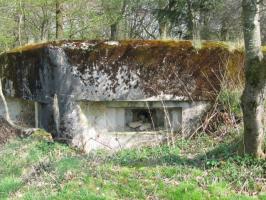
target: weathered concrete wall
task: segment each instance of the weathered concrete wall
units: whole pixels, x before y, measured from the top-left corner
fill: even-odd
[[[201,124],[202,117],[211,106],[212,105],[211,102],[205,102],[199,101],[197,102],[187,102],[183,104],[182,115],[182,130],[185,135],[187,134],[185,133],[193,133]]]
[[[35,110],[34,106],[34,102],[16,98],[7,97],[6,100],[8,106],[9,114],[10,117],[12,121],[20,125],[22,125],[28,127],[34,127],[35,125],[35,115],[34,110]],[[0,117],[3,116],[1,117],[5,116],[6,111],[3,103],[0,98]]]
[[[119,102],[88,102],[84,101],[78,103],[75,110],[71,113],[67,113],[76,121],[70,123],[69,128],[73,130],[69,132],[76,132],[75,136],[70,135],[69,138],[73,138],[72,143],[75,146],[81,147],[86,151],[102,148],[109,150],[116,150],[122,148],[127,148],[141,145],[142,144],[151,144],[155,145],[167,139],[168,133],[174,130],[178,131],[177,134],[180,134],[179,130],[184,132],[193,130],[198,124],[197,122],[210,104],[207,102],[193,102],[195,103],[172,101],[163,102],[161,101],[151,102],[137,101],[129,102],[125,101]],[[123,130],[126,124],[126,119],[125,110],[130,108],[141,108],[150,109],[159,108],[164,110],[171,119],[169,122],[163,115],[162,117],[165,122],[165,131],[151,131],[137,132]],[[35,110],[34,102],[20,99],[7,97],[6,99],[8,106],[11,119],[16,123],[24,126],[33,127],[35,126],[36,111]],[[38,127],[43,127],[42,122],[53,120],[53,115],[46,119],[46,120],[38,118]],[[40,113],[45,112],[46,107],[39,103],[37,115],[40,117]],[[4,116],[5,110],[2,103],[0,105],[0,116]],[[72,123],[78,124],[78,127],[72,127]]]
[[[167,139],[169,133],[186,135],[188,131],[192,131],[199,126],[199,122],[202,116],[210,105],[210,102],[205,101],[197,102],[180,102],[176,101],[164,102],[156,101],[158,102],[146,102],[140,101],[128,102],[122,101],[124,102],[80,102],[79,107],[79,115],[80,123],[84,129],[82,130],[79,129],[80,133],[74,136],[73,144],[77,146],[81,146],[87,151],[99,148],[111,149],[116,150],[122,148],[126,148],[143,144],[151,144],[155,145]],[[130,108],[135,109],[143,108],[148,109],[156,108],[165,110],[165,115],[160,117],[165,121],[165,125],[164,130],[158,131],[153,131],[153,130],[141,132],[137,131],[129,131],[125,130],[126,122],[126,115],[125,111]]]
[[[243,61],[243,57],[242,53],[237,51],[231,53],[226,47],[210,44],[206,48],[200,49],[195,49],[190,41],[171,42],[153,41],[127,41],[115,42],[93,41],[80,42],[70,41],[64,41],[57,43],[47,43],[42,45],[22,48],[20,53],[19,50],[9,52],[0,56],[1,75],[5,94],[26,99],[33,99],[39,102],[44,102],[49,103],[55,93],[59,97],[78,100],[99,101],[107,101],[118,100],[122,101],[143,100],[187,100],[191,101],[204,100],[212,100],[216,95],[220,88],[222,78],[227,74],[238,77],[242,74]]]
[[[147,110],[151,110],[160,109],[161,112],[165,113],[173,118],[177,122],[171,121],[170,123],[173,127],[176,126],[175,130],[179,129],[178,124],[181,129],[182,117],[182,107],[189,103],[181,103],[177,101],[167,102],[159,102],[131,101],[126,101],[120,102],[122,101],[112,102],[86,102],[82,101],[80,105],[82,111],[85,115],[90,125],[100,130],[104,130],[105,132],[122,131],[128,131],[124,126],[130,121],[130,117],[127,115],[129,110],[141,110],[139,109]],[[161,115],[162,121],[165,125],[168,125],[168,122],[164,122],[165,115]]]
[[[29,46],[8,52],[0,56],[0,77],[2,81],[3,91],[6,97],[23,99],[38,103],[38,126],[52,132],[57,138],[64,139],[80,146],[85,141],[89,140],[95,142],[86,142],[86,150],[108,145],[113,148],[130,145],[134,142],[142,140],[139,135],[125,136],[118,142],[116,137],[111,136],[110,131],[115,130],[119,131],[123,129],[123,125],[130,117],[130,113],[125,119],[125,107],[142,107],[144,102],[155,102],[150,106],[164,108],[160,103],[165,101],[169,109],[171,118],[175,119],[171,125],[172,129],[168,127],[169,131],[178,130],[181,122],[181,130],[185,133],[193,131],[195,125],[206,108],[208,103],[214,99],[221,87],[221,80],[224,75],[235,73],[241,74],[243,65],[243,55],[240,51],[230,52],[225,46],[209,44],[201,49],[195,49],[190,41],[171,42],[153,41],[122,41],[116,42],[94,41],[62,41]],[[104,100],[108,105],[101,104]],[[170,109],[180,109],[177,112]],[[164,123],[167,128],[167,118]],[[115,101],[119,102],[119,105],[115,105]],[[161,115],[159,111],[154,115]]]

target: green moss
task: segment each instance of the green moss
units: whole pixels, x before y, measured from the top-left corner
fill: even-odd
[[[44,48],[50,45],[55,46],[59,46],[65,43],[70,42],[81,42],[79,43],[83,42],[80,40],[76,40],[70,41],[66,40],[63,40],[59,41],[51,41],[47,42],[33,43],[26,44],[22,46],[19,46],[6,52],[7,53],[20,53],[24,52],[31,51],[39,49]]]
[[[150,46],[148,47],[160,46],[177,47],[183,48],[186,47],[192,47],[192,41],[186,40],[121,40],[119,42],[121,46],[128,46],[128,45],[141,47]]]
[[[119,42],[119,46],[122,47],[129,46],[127,45],[134,46],[151,46],[149,47],[160,46],[175,47],[184,48],[193,47],[193,41],[185,40],[120,40]],[[14,48],[7,52],[8,53],[12,53],[28,51],[34,50],[46,47],[50,45],[57,46],[59,46],[65,43],[72,42],[77,44],[80,43],[85,42],[89,42],[101,44],[102,49],[103,48],[113,48],[116,46],[109,45],[100,40],[92,40],[88,41],[80,40],[63,40],[59,41],[51,41],[47,42],[35,43],[28,44]],[[208,49],[219,48],[228,49],[226,50],[234,49],[238,49],[239,51],[243,51],[243,49],[241,48],[235,48],[235,44],[221,41],[204,41],[202,42],[201,43],[201,49],[207,48]],[[266,46],[263,46],[262,49],[265,54],[266,52]]]
[[[133,46],[140,46],[138,47],[145,46],[151,46],[149,47],[158,46],[179,47],[182,48],[187,47],[191,47],[193,46],[193,42],[188,40],[121,40],[119,45],[121,47],[130,45]],[[87,41],[77,40],[62,40],[60,41],[53,41],[37,43],[27,44],[23,46],[20,46],[10,50],[8,53],[22,52],[27,51],[33,50],[46,47],[50,45],[59,46],[65,43],[72,42],[78,44],[78,43],[87,42],[91,42],[101,44],[102,48],[114,47],[111,45],[107,45],[109,44],[103,43],[106,41],[96,40]],[[228,43],[216,41],[204,41],[202,44],[202,48],[215,48],[220,47],[224,48],[229,49],[230,45]]]
[[[31,136],[33,138],[40,140],[40,139],[42,140],[53,141],[52,135],[44,130],[38,130],[34,132]]]
[[[266,53],[266,46],[262,46],[262,50],[265,55]]]
[[[34,43],[32,44],[27,44],[23,46],[15,47],[17,48],[12,49],[6,53],[14,53],[28,51],[42,48],[48,45],[48,43]]]
[[[230,50],[230,44],[222,41],[205,41],[202,43],[202,47],[203,49],[205,48],[209,49],[218,48],[222,48],[228,50]]]

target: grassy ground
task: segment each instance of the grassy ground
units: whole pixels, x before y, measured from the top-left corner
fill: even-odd
[[[50,199],[87,199],[91,200],[102,199],[176,199],[184,200],[213,199],[266,199],[266,162],[252,159],[248,157],[243,158],[233,155],[236,146],[237,132],[221,137],[200,136],[188,141],[179,139],[176,145],[170,148],[166,146],[128,150],[124,150],[112,155],[103,152],[99,152],[88,155],[84,155],[66,145],[50,142],[43,139],[30,138],[13,140],[0,149],[0,199],[23,199],[27,200]]]

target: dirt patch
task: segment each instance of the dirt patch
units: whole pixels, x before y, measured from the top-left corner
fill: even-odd
[[[16,129],[12,127],[2,118],[0,118],[0,146],[1,146],[6,143],[6,142],[12,138],[16,137],[21,135],[22,133],[21,131]]]

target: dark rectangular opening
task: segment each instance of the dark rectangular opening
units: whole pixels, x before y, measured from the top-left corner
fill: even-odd
[[[126,125],[126,131],[154,131],[163,130],[165,125],[164,120],[165,118],[163,109],[153,109],[134,108],[132,109],[126,109],[125,111]]]

